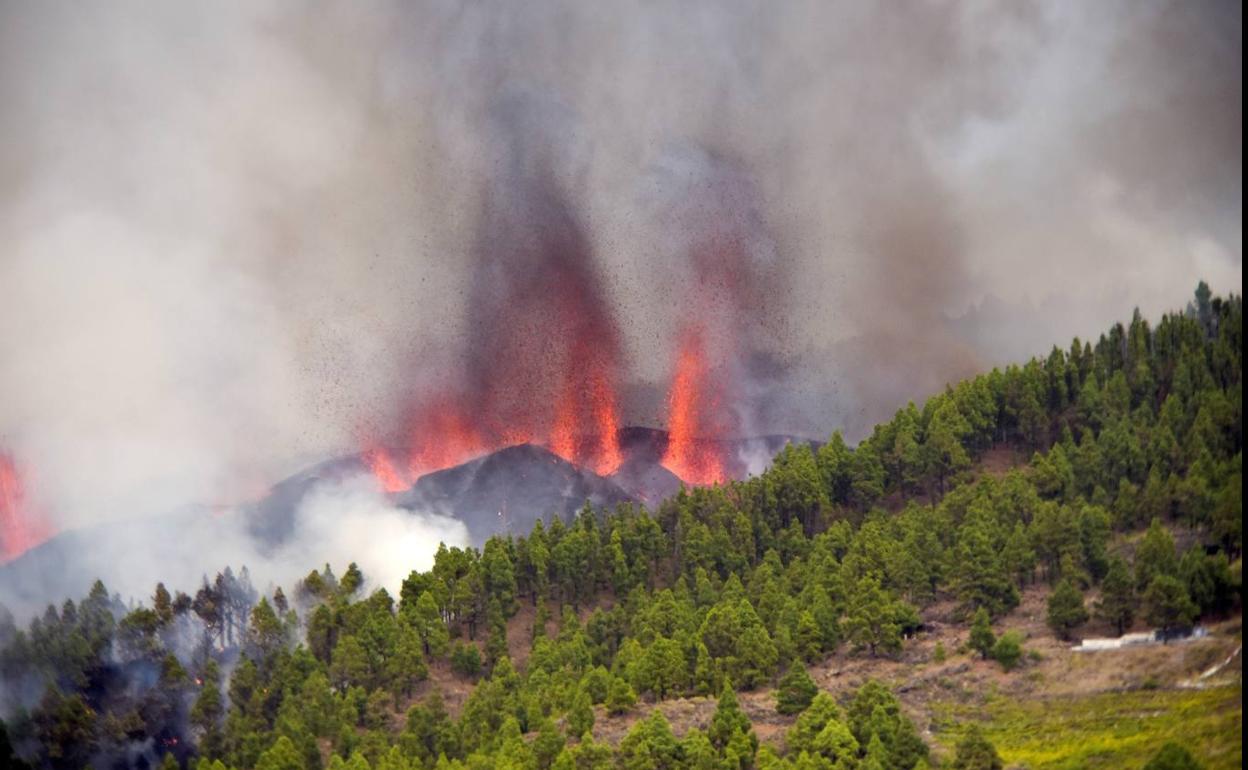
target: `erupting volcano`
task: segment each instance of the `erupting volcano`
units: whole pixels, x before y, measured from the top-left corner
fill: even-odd
[[[619,436],[620,337],[609,298],[596,272],[592,243],[567,192],[559,139],[549,135],[550,106],[518,98],[503,102],[493,116],[501,150],[494,177],[482,200],[461,348],[446,352],[450,370],[437,385],[408,399],[391,429],[366,443],[365,461],[385,490],[394,492],[411,486],[418,477],[462,463],[489,452],[522,443],[542,444],[560,458],[606,477],[622,464]]]
[[[45,540],[50,534],[40,518],[31,510],[18,466],[10,454],[0,450],[0,561],[9,561]]]
[[[776,335],[770,318],[771,299],[778,295],[774,247],[763,226],[757,194],[748,175],[727,159],[694,149],[667,157],[660,187],[674,197],[663,202],[659,225],[672,233],[671,272],[657,278],[684,287],[673,323],[676,360],[667,395],[668,436],[661,442],[662,454],[642,459],[620,446],[625,427],[620,396],[627,370],[615,299],[597,260],[593,239],[574,190],[579,176],[560,126],[558,105],[519,96],[503,100],[491,114],[499,154],[491,163],[492,177],[481,195],[461,332],[411,373],[424,384],[396,397],[394,412],[364,438],[362,459],[387,493],[407,491],[422,477],[518,444],[537,444],[577,468],[603,477],[651,478],[646,465],[660,462],[667,471],[650,479],[661,487],[668,471],[689,485],[710,485],[743,475],[742,465],[728,448],[743,427],[759,427],[741,417],[747,362]]]

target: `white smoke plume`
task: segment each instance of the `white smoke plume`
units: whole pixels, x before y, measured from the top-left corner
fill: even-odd
[[[430,569],[439,543],[463,548],[470,543],[465,524],[442,515],[396,508],[376,487],[373,477],[363,475],[317,482],[299,504],[291,533],[280,543],[268,548],[252,535],[246,510],[194,508],[164,515],[116,521],[73,532],[27,554],[19,571],[5,577],[0,601],[19,619],[39,614],[50,600],[85,597],[96,578],[125,603],[148,603],[158,582],[193,595],[205,577],[211,584],[215,574],[228,566],[237,573],[246,566],[253,586],[269,596],[279,586],[291,595],[295,582],[327,563],[339,575],[354,561],[365,574],[366,590],[385,588],[394,597],[410,572]]]

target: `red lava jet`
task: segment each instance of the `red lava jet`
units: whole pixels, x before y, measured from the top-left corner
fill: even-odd
[[[680,339],[677,362],[668,402],[668,444],[661,464],[689,485],[711,485],[725,482],[728,478],[719,442],[709,438],[720,432],[719,417],[725,405],[722,394],[711,376],[703,328],[695,326],[685,330]]]
[[[41,517],[33,511],[27,499],[23,480],[13,456],[0,449],[0,561],[8,562],[47,539],[49,532]]]
[[[679,331],[674,371],[668,399],[668,444],[661,464],[689,485],[708,485],[726,482],[740,462],[728,452],[732,439],[739,439],[742,429],[756,428],[743,400],[746,381],[758,383],[751,366],[759,353],[783,338],[782,315],[775,311],[775,297],[780,296],[783,271],[778,268],[774,244],[766,233],[760,197],[749,175],[728,159],[708,152],[686,149],[669,156],[667,180],[675,180],[672,196],[661,209],[665,226],[684,235],[686,284],[677,321]]]

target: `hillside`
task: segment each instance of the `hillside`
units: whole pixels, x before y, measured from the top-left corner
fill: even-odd
[[[214,768],[757,768],[761,770],[1049,767],[1142,767],[1159,751],[1216,769],[1240,764],[1242,505],[1242,299],[1210,297],[1202,284],[1191,307],[1152,326],[1139,315],[1096,340],[953,385],[920,406],[909,404],[852,449],[838,433],[821,445],[787,445],[763,475],[721,486],[683,490],[651,507],[629,502],[486,540],[483,549],[441,548],[430,571],[411,573],[397,598],[368,586],[355,564],[338,576],[328,567],[263,597],[242,577],[226,572],[191,596],[156,588],[150,607],[124,608],[99,583],[83,601],[50,610],[26,629],[0,623],[0,666],[10,739],[21,757],[39,767],[124,766],[138,760]],[[1094,653],[1070,649],[1080,638],[1114,636],[1133,630],[1157,629],[1169,642]],[[1186,640],[1194,626],[1209,634]]]

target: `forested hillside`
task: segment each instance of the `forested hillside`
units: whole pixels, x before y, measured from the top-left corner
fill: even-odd
[[[1191,306],[1152,325],[1139,315],[1098,338],[954,385],[919,406],[911,403],[853,448],[836,433],[816,450],[792,444],[763,475],[723,486],[685,490],[651,509],[630,504],[538,525],[524,537],[492,538],[481,551],[442,547],[430,572],[413,572],[398,595],[366,590],[367,578],[353,564],[338,576],[326,565],[299,583],[261,596],[242,572],[225,571],[190,595],[157,586],[146,606],[126,607],[98,583],[87,598],[52,608],[24,629],[0,619],[0,670],[11,749],[33,767],[103,768],[151,760],[167,767],[292,769],[617,768],[909,770],[924,767],[1001,768],[997,752],[980,731],[958,720],[939,741],[907,712],[894,689],[874,680],[835,696],[822,690],[807,671],[835,660],[885,665],[923,643],[938,605],[961,631],[967,654],[1016,677],[1028,664],[1026,638],[996,631],[1026,595],[1042,596],[1046,632],[1062,640],[1148,628],[1170,634],[1240,613],[1242,533],[1242,298],[1212,298],[1202,283]],[[702,723],[675,725],[650,703],[700,696],[718,699]],[[780,725],[762,739],[738,698],[768,691]],[[632,714],[622,738],[594,727]],[[1185,748],[1165,749],[1182,763]]]

